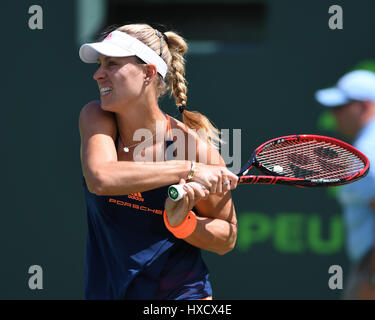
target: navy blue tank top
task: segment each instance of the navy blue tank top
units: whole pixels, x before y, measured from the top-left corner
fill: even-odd
[[[208,270],[202,258],[200,249],[193,246],[181,239],[177,239],[166,228],[163,221],[164,204],[167,196],[167,186],[145,192],[119,196],[98,196],[89,191],[83,178],[87,213],[88,232],[87,237],[85,277],[85,299],[200,299],[212,296],[212,292]]]

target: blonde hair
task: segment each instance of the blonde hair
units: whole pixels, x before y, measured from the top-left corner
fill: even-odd
[[[168,80],[169,86],[159,74],[157,83],[158,97],[163,95],[170,90],[170,95],[174,97],[176,105],[179,109],[183,108],[182,116],[184,124],[190,128],[195,129],[201,138],[217,149],[221,140],[219,136],[219,130],[215,128],[206,116],[196,111],[190,111],[186,110],[187,102],[187,82],[185,78],[185,62],[184,55],[188,48],[186,41],[174,31],[163,32],[167,39],[157,30],[146,24],[129,24],[117,28],[116,30],[124,32],[138,39],[155,51],[166,63],[168,67],[168,71],[166,77]]]

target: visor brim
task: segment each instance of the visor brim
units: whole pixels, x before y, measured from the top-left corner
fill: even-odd
[[[349,101],[346,96],[342,93],[342,91],[336,88],[330,88],[326,89],[319,90],[315,93],[315,97],[318,102],[323,105],[327,107],[336,107],[348,103]]]
[[[123,57],[134,56],[134,53],[119,47],[109,42],[98,42],[96,43],[85,44],[81,46],[79,51],[79,55],[82,61],[86,63],[96,63],[98,60],[100,54],[105,56],[114,57]]]

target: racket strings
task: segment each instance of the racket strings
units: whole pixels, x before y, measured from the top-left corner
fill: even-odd
[[[365,166],[362,160],[357,156],[348,150],[340,146],[327,142],[314,140],[308,141],[297,141],[285,141],[281,143],[273,145],[261,151],[257,156],[257,158],[261,165],[270,171],[274,171],[275,166],[281,167],[283,176],[302,178],[319,179],[325,179],[340,178],[355,174]]]
[[[334,144],[326,142],[318,141],[297,142],[295,141],[285,141],[285,142],[278,144],[272,146],[268,148],[263,150],[262,153],[263,155],[267,155],[267,153],[271,153],[271,152],[276,155],[278,153],[280,154],[288,152],[292,149],[296,149],[296,145],[298,146],[299,150],[299,151],[303,151],[303,147],[311,148],[311,144],[323,146],[328,146],[333,149],[340,150],[344,150],[348,152],[347,150],[340,147]],[[349,151],[350,155],[354,155],[350,152]],[[285,147],[280,145],[286,145]],[[275,148],[277,152],[275,154]]]
[[[306,161],[297,161],[292,157],[288,156],[288,160],[291,162],[290,166],[293,172],[296,173],[296,168],[299,170],[298,172],[300,176],[303,169],[310,170],[310,172],[303,172],[302,175],[305,176],[312,176],[309,178],[328,178],[334,176],[340,175],[340,177],[352,174],[363,168],[363,165],[360,160],[344,149],[344,152],[340,154],[333,153],[334,157],[323,156],[319,151],[330,152],[333,150],[328,148],[322,149],[316,148],[313,152],[313,154],[310,152],[309,156],[315,160],[309,163]],[[333,163],[329,162],[333,159],[334,159]],[[342,159],[338,159],[340,155]]]
[[[275,152],[275,150],[265,151],[261,153],[258,157],[263,157],[268,160],[274,160],[284,156],[287,152],[290,160],[297,164],[303,164],[301,165],[308,164],[310,161],[312,165],[313,163],[311,157],[312,156],[307,154],[312,151],[311,147],[311,143],[307,144],[300,143],[297,150],[295,143],[291,148],[281,148]],[[357,157],[351,153],[346,150],[341,148],[341,150],[335,145],[330,145],[330,150],[332,154],[332,148],[340,151],[343,150],[347,154],[341,154],[342,159],[340,163],[343,164],[346,159],[346,162],[354,161],[359,165],[363,166],[363,162]],[[323,146],[327,145],[327,143],[318,143],[317,145]],[[314,147],[313,150],[320,150]],[[317,155],[321,157],[317,151]],[[310,160],[304,160],[308,158]]]
[[[289,177],[308,178],[340,178],[354,174],[363,169],[363,166],[359,166],[351,168],[351,170],[347,168],[342,169],[338,170],[335,168],[329,169],[329,167],[325,169],[330,171],[323,172],[320,167],[315,167],[303,168],[294,164],[289,162],[285,162],[281,163],[278,162],[278,166],[281,166],[284,170],[282,175],[289,176]],[[272,164],[263,163],[262,165],[271,171],[274,171]],[[290,171],[284,169],[290,165]],[[281,174],[278,171],[277,173]]]
[[[303,177],[316,178],[332,178],[336,177],[341,178],[355,173],[363,168],[363,164],[355,157],[351,154],[347,152],[339,153],[333,157],[329,157],[323,156],[317,152],[322,149],[314,149],[314,154],[309,154],[310,157],[315,157],[315,161],[307,166],[309,170],[310,168],[310,172],[303,172],[306,162],[300,162],[294,161],[289,156],[289,159],[291,162],[290,166],[293,172],[301,176],[301,172]],[[328,158],[332,158],[335,159],[332,164]],[[323,150],[329,152],[333,150],[327,148]],[[341,158],[342,159],[338,159],[340,154]]]
[[[270,153],[274,156],[282,155],[283,154],[287,153],[291,153],[291,150],[294,149],[294,151],[305,152],[305,151],[310,149],[311,151],[311,145],[312,141],[304,142],[306,143],[298,142],[299,143],[293,142],[288,141],[283,143],[285,144],[289,143],[287,147],[278,147],[278,145],[272,147],[268,149],[266,149],[262,151],[262,155],[266,155]],[[330,158],[335,158],[333,157],[332,156],[332,149],[336,149],[340,152],[344,151],[348,154],[346,155],[355,156],[354,154],[336,145],[330,143],[324,142],[317,142],[316,141],[315,146],[320,146],[324,147],[325,146],[329,147],[330,155],[331,153]],[[305,157],[307,156],[302,153],[300,153],[301,158]],[[317,149],[314,146],[313,150]],[[297,145],[298,149],[295,149]],[[277,149],[275,153],[275,150],[272,149]],[[357,156],[356,159],[359,159]],[[361,160],[358,161],[360,161],[362,164]],[[328,150],[328,148],[325,149]]]
[[[335,174],[335,175],[344,173],[344,175],[352,173],[362,169],[364,166],[363,162],[357,157],[345,149],[342,148],[342,150],[340,162],[330,163],[330,160],[338,158],[339,154],[336,150],[340,149],[334,145],[329,146],[331,147],[335,147],[336,151],[331,148],[324,148],[319,147],[313,150],[314,154],[313,156],[317,156],[317,160],[313,161],[312,155],[305,154],[301,154],[301,152],[306,152],[306,148],[300,148],[298,154],[294,153],[289,154],[287,158],[288,161],[284,161],[283,164],[286,165],[290,161],[292,166],[294,163],[294,167],[303,165],[301,166],[305,167],[308,163],[308,169],[314,171],[310,174],[317,170],[322,174],[321,169],[322,167],[326,167],[330,174]],[[305,173],[304,176],[310,175]]]
[[[340,178],[354,174],[363,169],[363,165],[358,166],[349,168],[348,167],[340,169],[334,168],[327,166],[325,169],[330,171],[323,172],[320,165],[315,167],[309,166],[309,168],[305,168],[295,165],[289,161],[287,162],[278,162],[278,165],[284,168],[290,166],[291,171],[285,170],[283,172],[285,176],[303,178],[307,177],[310,178]],[[262,165],[266,167],[269,170],[274,171],[272,165],[273,164],[269,164],[263,163]]]

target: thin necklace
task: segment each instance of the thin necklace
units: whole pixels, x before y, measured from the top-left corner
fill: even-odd
[[[134,147],[140,144],[141,143],[151,140],[156,134],[156,132],[154,132],[152,136],[148,138],[143,141],[141,141],[137,143],[133,144],[129,146],[126,146],[121,136],[120,132],[119,131],[119,136],[122,143],[124,147],[124,149],[123,147],[124,152],[128,153],[132,147]],[[168,122],[168,126],[167,130],[169,131],[170,129],[170,120],[168,114],[167,116]]]
[[[129,152],[130,148],[131,148],[138,145],[143,142],[149,141],[149,140],[153,139],[154,135],[155,137],[156,131],[150,138],[146,139],[143,141],[141,141],[137,143],[130,145],[131,146],[126,146],[123,141],[121,135],[119,134],[120,139],[124,147],[123,149],[125,153]]]

